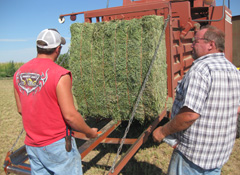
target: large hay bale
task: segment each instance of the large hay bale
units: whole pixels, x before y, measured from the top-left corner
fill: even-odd
[[[146,16],[140,19],[94,23],[75,23],[71,25],[70,69],[73,75],[73,90],[78,106],[80,113],[85,116],[109,118],[117,120],[125,120],[129,119],[132,110],[153,57],[161,33],[163,29],[164,21],[162,16]],[[148,119],[156,118],[164,108],[167,96],[166,52],[165,45],[165,40],[163,36],[161,44],[157,53],[157,59],[156,59],[135,115],[135,118],[140,121]]]

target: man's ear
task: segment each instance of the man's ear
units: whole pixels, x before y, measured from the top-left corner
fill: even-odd
[[[214,41],[210,41],[209,44],[209,52],[211,50],[215,50],[216,48],[215,42]]]
[[[55,51],[60,54],[61,49],[60,45],[59,47],[57,47]]]

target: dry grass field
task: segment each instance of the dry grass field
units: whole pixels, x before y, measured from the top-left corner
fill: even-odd
[[[5,174],[2,167],[6,154],[11,148],[18,136],[22,129],[21,116],[17,112],[17,111],[14,99],[13,90],[12,80],[0,80],[0,161],[1,165],[0,174],[1,175]],[[150,137],[148,140],[139,150],[123,169],[120,174],[125,175],[130,175],[128,174],[137,175],[165,175],[167,171],[168,164],[171,156],[172,150],[167,144],[163,143],[159,145],[154,143]],[[83,160],[83,166],[84,174],[89,175],[102,175],[107,174],[111,166],[116,154],[119,145],[113,145],[101,144],[93,151],[88,154]],[[240,139],[237,139],[231,156],[229,161],[224,166],[222,170],[222,175],[240,175]],[[129,132],[130,137],[140,134],[131,131],[138,130],[139,124],[134,123]],[[16,145],[15,149],[23,145],[24,133]],[[122,132],[125,128],[124,124],[117,132]],[[129,146],[124,146],[122,152],[126,152],[126,151]],[[116,134],[122,137],[119,133]]]

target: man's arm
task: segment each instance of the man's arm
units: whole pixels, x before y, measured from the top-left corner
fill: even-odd
[[[240,113],[240,105],[238,108],[238,116]]]
[[[89,138],[93,138],[97,137],[97,128],[90,128],[85,122],[81,115],[76,109],[74,105],[73,97],[72,92],[72,88],[71,79],[69,74],[62,76],[59,81],[57,87],[57,94],[58,102],[60,106],[63,116],[65,120],[74,130],[84,133]]]
[[[153,133],[153,140],[156,142],[160,142],[167,136],[174,133],[185,130],[191,126],[199,117],[200,115],[196,113],[192,110],[186,107],[183,107],[175,117],[169,122],[163,126],[161,126],[155,129]]]
[[[14,87],[14,94],[16,102],[17,108],[19,114],[22,115],[22,111],[21,106],[20,99],[16,89]]]

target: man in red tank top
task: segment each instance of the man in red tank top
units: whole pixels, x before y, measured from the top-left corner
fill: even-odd
[[[60,66],[55,63],[61,51],[61,45],[65,44],[66,42],[56,29],[45,29],[37,36],[37,57],[26,63],[16,71],[13,81],[14,85],[14,92],[18,110],[22,117],[24,128],[26,132],[25,142],[28,155],[30,160],[31,170],[31,174],[82,174],[81,158],[76,145],[75,139],[72,137],[72,147],[71,151],[66,151],[65,144],[66,126],[80,132],[84,133],[87,137],[92,138],[97,137],[97,128],[91,128],[87,125],[79,112],[75,108],[71,89],[72,87],[72,79],[71,72]]]

